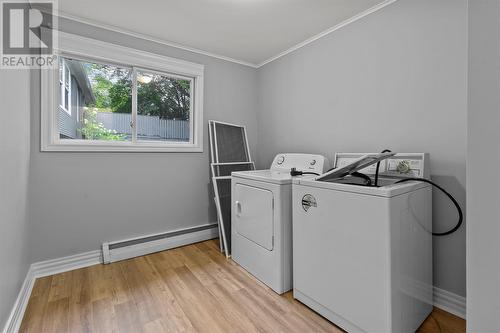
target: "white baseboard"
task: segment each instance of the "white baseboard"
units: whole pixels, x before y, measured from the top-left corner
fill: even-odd
[[[32,272],[30,267],[25,278],[11,312],[2,332],[5,333],[14,333],[18,332],[32,291],[34,285],[35,279]]]
[[[466,319],[466,298],[447,291],[434,286],[433,290],[434,306],[457,316],[463,319]]]
[[[61,273],[102,263],[101,255],[101,251],[97,250],[87,252],[65,257],[33,263],[31,266],[31,270],[35,278],[43,277],[56,274]]]
[[[28,302],[36,279],[38,278],[65,272],[102,263],[102,256],[101,249],[87,252],[65,257],[38,262],[31,264],[10,315],[3,329],[2,333],[17,333],[21,325]],[[191,244],[202,241],[218,237],[218,228],[215,227],[210,229],[172,237],[168,244],[161,244],[161,248],[157,247],[153,248],[158,251]],[[134,253],[128,252],[125,254],[136,256],[143,255],[144,249],[140,249]],[[151,252],[152,248],[150,248],[147,253]]]
[[[31,264],[10,315],[6,323],[2,332],[5,333],[14,333],[18,332],[36,279],[42,277],[56,274],[90,266],[101,263],[101,251],[96,250],[70,256],[44,261],[38,262]]]

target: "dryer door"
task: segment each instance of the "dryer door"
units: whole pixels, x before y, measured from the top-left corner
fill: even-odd
[[[235,188],[233,208],[235,212],[235,231],[240,235],[261,246],[270,251],[273,251],[274,222],[273,215],[273,194],[270,190],[242,184],[236,184]]]

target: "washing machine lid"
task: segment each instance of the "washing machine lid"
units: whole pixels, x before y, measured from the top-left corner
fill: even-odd
[[[373,196],[386,197],[388,198],[417,190],[426,187],[430,187],[430,185],[426,183],[415,181],[400,183],[395,183],[398,179],[392,179],[382,178],[378,180],[382,186],[378,187],[355,185],[337,182],[319,181],[312,179],[294,179],[293,183],[299,185],[330,190],[354,193]]]
[[[387,152],[387,153],[367,154],[363,156],[351,163],[345,166],[340,168],[334,169],[320,176],[315,180],[319,181],[329,181],[342,178],[353,173],[361,170],[383,160],[395,155],[396,153],[391,152]]]

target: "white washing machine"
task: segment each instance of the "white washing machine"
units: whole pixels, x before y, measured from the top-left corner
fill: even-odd
[[[376,162],[389,156],[372,154],[361,160],[361,154],[336,154],[335,163],[338,168],[315,179],[295,179],[293,186],[293,251],[294,297],[348,332],[398,333],[415,332],[432,310],[432,194],[430,185],[419,182],[394,183],[402,178],[415,177],[428,177],[428,154],[398,154],[381,162],[379,183],[380,187],[363,186],[366,179],[345,175],[358,171],[373,178]]]
[[[232,172],[232,194],[231,247],[232,259],[239,264],[254,276],[279,294],[289,291],[292,287],[292,210],[291,206],[292,190],[292,178],[290,174],[291,167],[301,171],[322,174],[326,165],[324,156],[308,154],[278,154],[274,159],[269,170],[264,170],[237,172]],[[314,177],[313,175],[298,176],[306,178]]]

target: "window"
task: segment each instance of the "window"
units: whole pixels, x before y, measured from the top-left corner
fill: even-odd
[[[60,38],[58,54],[59,64],[57,71],[42,71],[42,151],[165,151],[202,152],[202,144],[203,66],[179,60],[64,33],[60,33]]]

